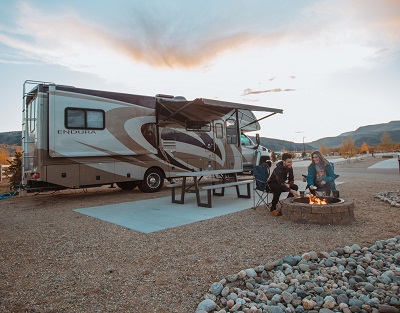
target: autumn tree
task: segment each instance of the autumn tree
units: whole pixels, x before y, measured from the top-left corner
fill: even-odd
[[[0,148],[0,164],[6,165],[7,163],[8,165],[7,159],[8,161],[9,154],[7,150],[2,148]]]
[[[369,148],[365,141],[364,140],[363,144],[362,144],[360,149],[362,154],[364,154],[368,153],[369,149]]]
[[[354,156],[355,156],[356,152],[354,140],[350,137],[352,136],[348,136],[347,138],[342,140],[342,144],[340,148],[340,154],[344,156],[346,158],[350,158]]]
[[[319,147],[319,151],[320,151],[322,155],[326,155],[328,154],[328,150],[324,142],[321,142],[320,146]]]
[[[7,162],[11,165],[7,168],[6,173],[6,175],[9,179],[9,186],[11,190],[16,190],[20,184],[22,175],[22,153],[18,151],[14,152],[14,157],[12,161]]]
[[[277,157],[274,151],[272,151],[271,154],[271,158],[272,162],[276,162],[277,158]]]
[[[390,135],[386,132],[385,131],[381,138],[380,145],[382,146],[382,150],[385,152],[393,151],[394,145],[394,144],[391,139]]]

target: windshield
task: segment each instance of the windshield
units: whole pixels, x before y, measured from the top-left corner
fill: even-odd
[[[256,145],[254,143],[249,137],[242,133],[241,136],[241,145],[246,146],[252,146]]]

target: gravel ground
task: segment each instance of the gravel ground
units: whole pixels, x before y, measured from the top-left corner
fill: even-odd
[[[74,212],[78,208],[138,200],[156,196],[162,197],[171,194],[166,188],[156,194],[144,194],[137,190],[129,192],[106,187],[84,190],[73,190],[1,200],[0,205],[0,312],[194,312],[212,283],[240,270],[268,263],[288,255],[301,255],[306,251],[328,251],[349,245],[371,246],[376,241],[394,237],[400,234],[400,219],[399,208],[374,197],[378,193],[399,190],[400,178],[398,169],[365,169],[382,158],[367,158],[358,162],[336,164],[335,169],[344,184],[338,186],[341,198],[352,200],[355,204],[355,222],[348,226],[312,225],[293,224],[279,217],[273,218],[263,208],[245,210],[240,212],[184,226],[148,234],[144,234]],[[306,168],[295,168],[295,178],[300,179]]]

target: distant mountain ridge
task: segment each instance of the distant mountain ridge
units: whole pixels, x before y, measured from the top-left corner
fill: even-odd
[[[269,149],[276,151],[280,151],[284,150],[291,151],[295,150],[302,152],[304,147],[308,151],[318,149],[323,142],[327,148],[336,148],[342,146],[342,140],[349,136],[354,140],[356,146],[361,146],[364,142],[368,145],[379,145],[382,137],[385,132],[389,134],[393,143],[396,144],[400,143],[400,121],[391,121],[391,122],[360,127],[354,131],[345,132],[335,137],[326,137],[307,143],[295,143],[291,141],[262,137],[260,139],[261,144]],[[0,133],[0,144],[16,145],[21,146],[21,131],[12,131],[10,132],[6,132]]]
[[[284,150],[291,151],[303,151],[303,148],[307,151],[318,149],[323,142],[327,148],[336,148],[341,146],[343,140],[350,136],[354,141],[356,146],[361,146],[364,142],[368,145],[379,145],[382,137],[385,132],[389,134],[393,143],[396,144],[400,143],[400,121],[391,121],[391,122],[360,127],[354,131],[345,132],[335,137],[326,137],[310,142],[304,144],[304,147],[302,143],[296,143],[289,141],[282,140],[263,137],[260,138],[260,144],[274,151],[280,151]]]
[[[364,142],[368,145],[379,145],[381,141],[381,138],[385,132],[389,134],[393,143],[400,143],[400,121],[391,121],[391,122],[379,124],[363,126],[353,131],[343,133],[336,137],[325,137],[309,143],[313,147],[318,148],[323,141],[328,148],[333,148],[340,147],[342,143],[342,140],[349,136],[354,140],[356,146],[361,146]]]
[[[0,133],[0,144],[16,145],[20,146],[22,145],[21,132],[22,131],[12,131],[10,132],[6,132]]]

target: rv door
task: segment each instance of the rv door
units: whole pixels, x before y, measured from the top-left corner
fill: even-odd
[[[242,156],[241,147],[239,143],[240,141],[236,119],[229,118],[225,121],[226,137],[226,143],[225,147],[226,161],[224,168],[231,169],[235,169],[242,170],[243,168]]]

